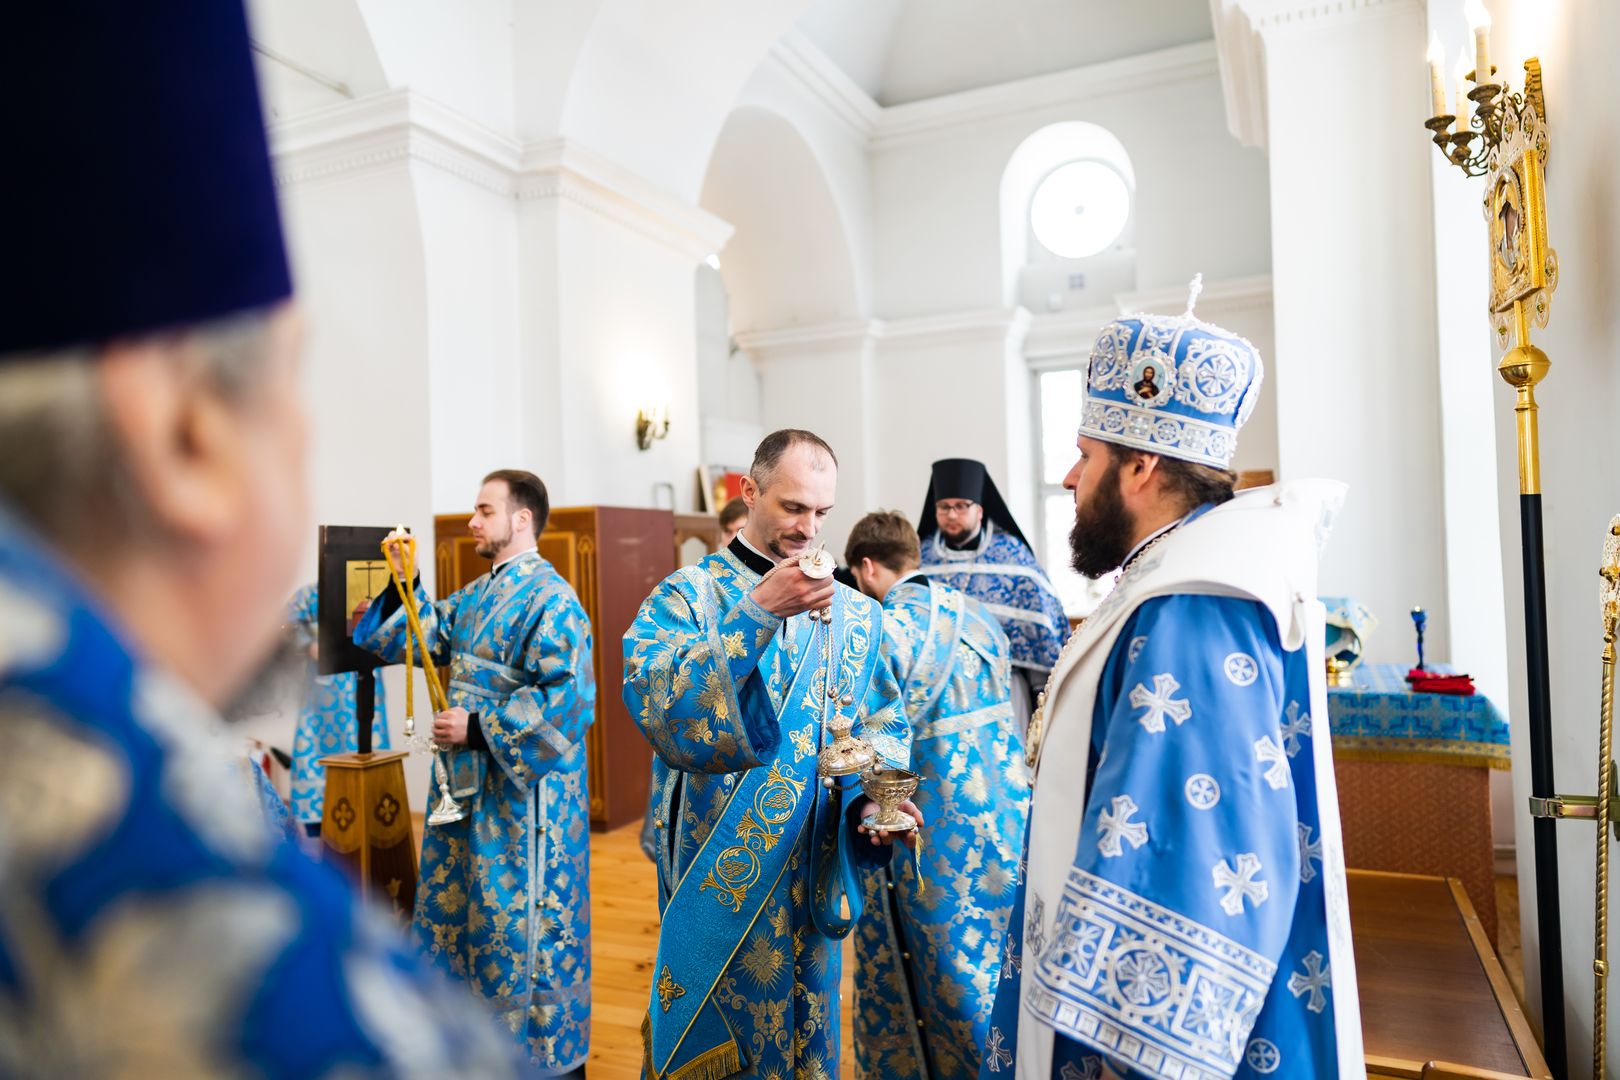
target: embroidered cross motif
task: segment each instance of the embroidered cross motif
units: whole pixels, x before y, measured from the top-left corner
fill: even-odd
[[[1226,657],[1224,663],[1224,671],[1230,682],[1239,687],[1246,687],[1256,682],[1259,672],[1258,664],[1252,656],[1242,652],[1233,652]]]
[[[1208,810],[1218,804],[1220,797],[1219,783],[1210,774],[1200,773],[1190,776],[1184,786],[1185,797],[1195,809]]]
[[[1133,708],[1146,709],[1145,713],[1137,718],[1148,733],[1161,733],[1165,731],[1165,718],[1169,718],[1179,726],[1193,714],[1189,701],[1173,699],[1172,695],[1180,688],[1180,684],[1171,674],[1163,673],[1153,676],[1154,689],[1150,692],[1144,684],[1139,684],[1130,692],[1129,703]]]
[[[990,1072],[1001,1072],[1003,1066],[1012,1064],[1013,1054],[1004,1047],[1005,1037],[999,1028],[993,1026],[985,1046],[985,1053],[984,1062]]]
[[[1242,914],[1246,898],[1257,908],[1269,897],[1269,887],[1265,881],[1255,880],[1255,876],[1263,867],[1257,855],[1253,853],[1243,853],[1236,856],[1235,868],[1224,859],[1212,866],[1212,876],[1214,887],[1228,890],[1219,902],[1223,910],[1230,915]]]
[[[685,990],[674,981],[669,967],[666,965],[657,984],[656,989],[660,999],[663,1011],[667,1014],[675,999],[684,995]]]
[[[1281,744],[1269,736],[1264,736],[1253,743],[1257,762],[1264,765],[1269,763],[1263,778],[1274,791],[1287,787],[1289,780],[1288,757]]]
[[[1323,991],[1330,986],[1329,970],[1323,965],[1323,958],[1319,952],[1313,950],[1303,958],[1305,971],[1292,974],[1287,983],[1288,990],[1297,998],[1309,993],[1309,998],[1305,1006],[1311,1012],[1320,1014],[1324,1010],[1326,1003],[1326,997]]]
[[[1059,1073],[1060,1080],[1100,1080],[1101,1074],[1101,1059],[1094,1056],[1087,1056],[1078,1066],[1072,1062],[1065,1063]]]
[[[1000,975],[1004,980],[1012,978],[1014,974],[1021,972],[1022,965],[1017,941],[1009,936],[1004,951],[1004,957]]]
[[[1299,702],[1290,701],[1286,710],[1286,721],[1282,728],[1283,743],[1290,758],[1294,757],[1300,749],[1300,736],[1310,737],[1312,733],[1310,714],[1301,715]]]
[[[1249,1043],[1245,1057],[1247,1064],[1257,1073],[1268,1074],[1276,1071],[1280,1064],[1280,1050],[1269,1040],[1258,1037]]]
[[[1145,823],[1129,821],[1130,817],[1138,812],[1138,807],[1128,794],[1112,798],[1111,810],[1102,810],[1099,816],[1098,827],[1099,834],[1098,849],[1103,857],[1120,857],[1123,853],[1122,841],[1129,842],[1133,848],[1140,848],[1148,841],[1148,830]]]
[[[1130,641],[1127,648],[1127,661],[1133,663],[1137,660],[1148,641],[1147,636],[1137,636]]]
[[[1312,841],[1310,837],[1313,830],[1310,826],[1301,823],[1297,825],[1301,870],[1301,881],[1307,883],[1313,880],[1317,872],[1311,864],[1311,859],[1321,862],[1323,857],[1321,840]]]
[[[1038,959],[1044,946],[1044,900],[1036,897],[1033,906],[1028,915],[1026,922],[1026,952]]]

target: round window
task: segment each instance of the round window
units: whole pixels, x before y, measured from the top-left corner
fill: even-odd
[[[1067,258],[1084,258],[1098,254],[1114,242],[1124,230],[1130,214],[1131,194],[1124,180],[1118,172],[1099,161],[1074,161],[1059,167],[1046,176],[1037,187],[1030,206],[1031,226],[1039,242],[1056,255]]]

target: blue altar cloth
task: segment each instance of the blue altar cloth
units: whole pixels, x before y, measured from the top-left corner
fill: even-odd
[[[1510,768],[1509,729],[1506,719],[1485,695],[1462,696],[1412,692],[1404,679],[1409,667],[1398,664],[1362,664],[1351,671],[1349,684],[1328,686],[1329,717],[1335,753],[1362,760],[1417,761],[1499,769]],[[1430,664],[1428,670],[1449,675],[1457,670],[1446,665]]]

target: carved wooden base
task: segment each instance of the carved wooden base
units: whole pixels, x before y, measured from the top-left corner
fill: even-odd
[[[320,762],[327,770],[321,837],[333,860],[348,867],[365,895],[378,899],[386,898],[408,921],[413,914],[417,882],[416,854],[402,761],[408,754],[404,751],[348,753],[325,757]]]

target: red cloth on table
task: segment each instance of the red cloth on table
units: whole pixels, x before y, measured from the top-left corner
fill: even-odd
[[[1446,694],[1460,696],[1472,696],[1477,692],[1470,675],[1464,674],[1441,674],[1414,668],[1407,673],[1406,680],[1414,692]]]

